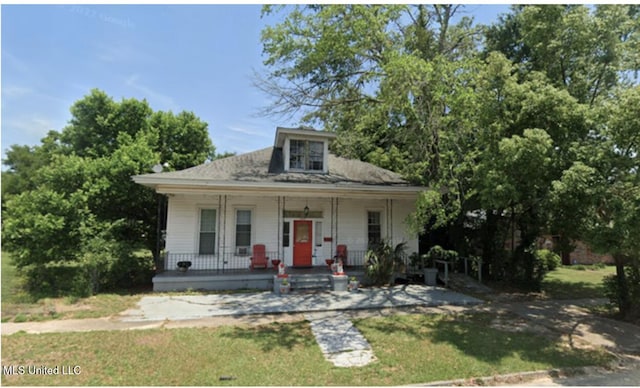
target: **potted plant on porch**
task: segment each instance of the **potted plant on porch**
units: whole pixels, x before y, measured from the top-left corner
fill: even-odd
[[[411,268],[418,271],[424,276],[424,285],[435,286],[437,282],[437,277],[438,271],[435,265],[434,258],[428,254],[417,255],[419,254],[415,253],[410,256],[410,260]]]
[[[423,259],[422,261],[424,276],[424,280],[426,285],[433,286],[437,286],[437,280],[438,270],[435,266],[436,260],[440,260],[449,261],[455,259],[457,256],[457,252],[453,250],[446,250],[439,245],[435,245],[429,249],[426,255],[419,256]]]
[[[348,290],[351,291],[358,291],[359,286],[359,282],[355,276],[351,276],[348,285]]]
[[[176,265],[177,265],[179,271],[184,272],[185,272],[190,268],[192,264],[191,261],[178,261]]]
[[[283,278],[281,282],[279,292],[280,290],[280,294],[288,294],[290,291],[290,284],[288,278]]]

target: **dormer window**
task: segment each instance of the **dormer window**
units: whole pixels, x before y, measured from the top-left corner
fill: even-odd
[[[329,173],[329,145],[330,141],[336,138],[336,134],[331,132],[321,131],[305,128],[286,128],[278,127],[274,147],[281,150],[282,154],[282,167],[284,172],[309,173]]]
[[[289,168],[295,170],[317,171],[324,172],[324,142],[304,140],[300,140],[290,139],[290,147]]]

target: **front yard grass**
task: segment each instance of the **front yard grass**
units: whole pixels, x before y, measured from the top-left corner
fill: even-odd
[[[612,359],[602,351],[572,349],[559,337],[543,336],[527,332],[516,334],[491,327],[492,316],[481,313],[470,315],[397,315],[379,318],[364,318],[353,321],[370,343],[377,361],[367,366],[358,368],[337,368],[325,360],[307,322],[275,323],[259,326],[226,326],[214,328],[112,331],[33,335],[21,333],[2,337],[2,365],[61,367],[71,370],[78,365],[79,375],[2,375],[2,385],[238,385],[242,386],[267,385],[289,386],[294,385],[398,385],[544,369],[604,364]]]
[[[28,294],[24,289],[23,281],[12,264],[10,257],[6,252],[2,252],[1,259],[1,275],[2,289],[1,312],[2,322],[12,322],[41,321],[55,319],[87,318],[106,317],[113,315],[132,307],[142,298],[142,294],[135,295],[108,293],[82,298],[67,297],[55,298],[45,298],[37,299]]]
[[[599,267],[600,266],[560,266],[555,270],[547,274],[542,284],[542,288],[546,295],[554,299],[604,298],[605,298],[602,279],[606,276],[615,274],[616,270],[614,266]]]

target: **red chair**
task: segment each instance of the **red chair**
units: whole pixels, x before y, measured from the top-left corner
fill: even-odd
[[[347,246],[342,244],[341,245],[337,245],[337,250],[335,258],[337,260],[342,260],[343,266],[346,268],[348,255]]]
[[[253,246],[252,256],[250,259],[251,262],[250,267],[252,270],[257,267],[266,268],[268,267],[269,257],[266,256],[266,249],[264,244],[257,244]]]

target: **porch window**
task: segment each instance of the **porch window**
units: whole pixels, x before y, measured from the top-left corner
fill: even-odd
[[[200,221],[199,254],[215,254],[216,223],[216,209],[201,209],[200,214]]]
[[[318,171],[323,171],[324,167],[324,142],[301,140],[290,140],[290,145],[289,168],[295,170]]]
[[[376,211],[368,211],[368,223],[367,228],[368,242],[369,246],[375,245],[381,242],[381,219],[380,212]]]
[[[251,210],[237,210],[236,215],[236,248],[247,248],[251,246]]]
[[[287,221],[283,223],[283,247],[289,247],[290,245],[290,222]]]

